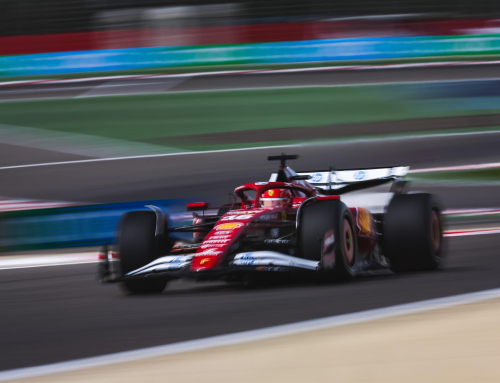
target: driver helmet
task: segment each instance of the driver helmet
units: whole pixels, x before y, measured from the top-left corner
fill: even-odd
[[[261,195],[260,200],[260,205],[263,207],[274,207],[283,206],[291,203],[292,197],[290,191],[286,189],[270,189]]]

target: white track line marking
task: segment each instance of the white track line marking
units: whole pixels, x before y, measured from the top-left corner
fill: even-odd
[[[442,212],[442,215],[461,216],[476,216],[491,215],[495,215],[500,214],[500,209],[498,208],[489,208],[487,209],[449,209]]]
[[[44,267],[63,266],[69,266],[85,264],[94,264],[99,262],[97,259],[93,261],[76,262],[60,263],[48,264],[36,265],[22,266],[4,267],[0,267],[0,271],[7,270],[25,269],[30,268],[40,268]]]
[[[101,89],[123,87],[129,87],[151,85],[165,85],[165,87],[175,85],[176,83],[171,84],[168,82],[161,82],[157,82],[143,83],[136,83],[114,84],[106,84],[96,85],[90,88],[86,85],[78,87],[62,87],[31,89],[28,91],[34,93],[60,91],[69,91],[80,90],[80,91],[96,89],[97,88]],[[14,90],[6,90],[2,91],[2,95],[11,94],[25,94],[27,90],[21,89]],[[36,99],[44,99],[43,97]],[[98,97],[103,97],[101,96],[95,96]],[[88,97],[93,97],[89,95]]]
[[[350,88],[351,87],[371,87],[391,85],[435,84],[446,83],[481,82],[499,81],[500,77],[492,78],[480,78],[445,80],[390,81],[382,82],[358,83],[321,85],[301,85],[257,87],[241,87],[217,89],[209,89],[187,90],[159,92],[147,92],[119,93],[111,93],[104,95],[100,95],[65,97],[52,96],[44,97],[35,97],[20,99],[10,99],[0,100],[0,103],[12,103],[31,102],[53,100],[62,100],[86,98],[113,97],[143,96],[152,95],[166,95],[189,94],[217,93],[228,92],[244,92],[248,91],[281,90],[306,89]],[[40,92],[59,90],[59,88],[51,88],[53,89],[39,90]],[[19,90],[15,92],[24,93]],[[62,88],[60,90],[70,90]],[[81,89],[79,88],[70,88],[73,89]]]
[[[231,92],[266,91],[284,90],[305,89],[325,89],[340,88],[363,87],[372,87],[392,85],[404,85],[427,84],[455,83],[472,82],[483,82],[500,81],[500,76],[493,78],[469,79],[441,80],[435,80],[395,81],[376,82],[360,83],[336,84],[318,85],[320,84],[303,85],[266,86],[226,88],[220,89],[204,89],[169,91],[161,93],[142,92],[138,92],[126,94],[122,93],[112,93],[105,95],[99,95],[83,97],[78,96],[72,97],[76,99],[83,98],[112,97],[116,97],[146,95],[167,95],[190,94],[216,93]],[[44,100],[51,99],[69,99],[62,97],[43,97],[39,98],[31,98],[21,99],[1,100],[0,102],[23,102]]]
[[[39,366],[9,370],[0,373],[0,381],[28,378],[79,370],[120,363],[130,362],[150,358],[189,352],[262,340],[336,327],[361,323],[404,315],[412,314],[500,298],[500,288],[477,292],[393,306],[354,313],[334,316],[236,333],[158,346],[88,358]]]
[[[456,61],[454,62],[439,62],[417,63],[395,64],[344,66],[333,66],[300,68],[278,69],[232,70],[234,71],[219,71],[205,72],[185,73],[163,74],[139,75],[125,75],[64,79],[23,80],[0,82],[0,86],[19,85],[25,85],[53,83],[86,82],[108,80],[144,79],[176,77],[188,77],[209,76],[226,75],[249,74],[295,73],[300,72],[330,71],[363,70],[397,69],[414,68],[461,66],[496,65],[500,63],[500,61]]]
[[[444,235],[446,237],[452,237],[471,236],[482,235],[495,234],[499,234],[500,232],[500,227],[495,227],[497,228],[474,229],[460,230],[450,230],[445,232]]]
[[[67,161],[35,164],[19,165],[0,167],[0,170],[16,169],[21,168],[26,168],[44,166],[49,166],[70,164],[85,163],[108,161],[113,161],[134,159],[149,158],[162,157],[178,155],[186,155],[209,154],[216,153],[233,152],[255,150],[271,149],[293,147],[301,146],[298,144],[293,144],[291,145],[282,145],[258,147],[215,150],[204,151],[186,152],[172,153],[158,154],[134,156],[104,158],[89,159],[85,160]]]
[[[92,252],[78,252],[62,254],[49,255],[15,256],[17,255],[9,256],[4,256],[0,257],[0,267],[11,266],[28,266],[44,264],[66,263],[74,261],[84,261],[84,262],[96,260],[98,252],[90,251]]]
[[[486,164],[464,165],[459,166],[441,167],[431,168],[410,170],[410,173],[417,173],[434,172],[446,171],[469,170],[474,170],[483,169],[498,168],[500,167],[500,163],[484,163]]]
[[[72,253],[53,255],[34,255],[36,256],[24,255],[0,256],[0,270],[20,269],[55,266],[61,266],[79,264],[94,263],[98,262],[98,251],[94,252],[88,252]]]
[[[313,142],[305,144],[298,144],[278,145],[258,147],[212,150],[204,151],[181,152],[145,155],[117,157],[88,159],[84,160],[67,161],[31,164],[6,166],[0,168],[0,170],[18,169],[36,167],[86,163],[138,159],[177,156],[210,154],[245,151],[286,148],[325,145],[325,142]],[[500,129],[493,131],[488,131],[434,134],[398,135],[393,137],[389,136],[366,138],[341,139],[337,141],[329,141],[327,145],[343,145],[351,143],[368,142],[395,140],[426,139],[473,135],[494,134],[500,134]],[[410,173],[427,172],[431,172],[433,168],[427,169],[418,169],[410,170]],[[470,166],[470,169],[474,169],[474,165],[463,165]],[[480,164],[481,167],[490,164]]]
[[[321,142],[310,142],[301,145],[305,146],[334,145],[344,145],[362,143],[367,143],[382,142],[395,141],[410,140],[427,139],[446,138],[453,137],[470,136],[479,135],[500,134],[500,130],[485,130],[481,131],[462,132],[438,133],[433,133],[423,134],[419,133],[411,134],[412,133],[406,134],[382,135],[378,136],[361,137],[330,139],[326,138]]]

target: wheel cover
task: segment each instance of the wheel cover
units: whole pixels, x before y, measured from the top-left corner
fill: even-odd
[[[434,210],[432,211],[431,222],[431,240],[432,248],[437,257],[438,256],[440,252],[442,243],[442,234],[441,221],[440,221],[438,213]]]
[[[354,248],[355,246],[354,241],[354,237],[350,223],[347,218],[344,218],[342,228],[342,243],[345,257],[348,265],[353,267],[354,261]]]

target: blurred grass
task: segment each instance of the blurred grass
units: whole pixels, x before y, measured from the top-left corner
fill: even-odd
[[[59,131],[79,133],[131,140],[145,140],[162,137],[283,127],[315,126],[336,123],[370,121],[405,118],[414,114],[401,102],[384,98],[380,92],[369,87],[350,87],[346,88],[304,88],[280,90],[260,90],[228,91],[89,98],[57,100],[46,100],[0,103],[0,123],[41,128]]]
[[[169,146],[168,137],[287,127],[309,127],[343,123],[395,120],[418,118],[468,115],[500,112],[500,104],[498,109],[465,110],[456,107],[457,101],[452,99],[433,100],[413,100],[403,95],[404,86],[393,85],[378,86],[352,86],[348,87],[272,89],[160,94],[151,95],[103,97],[6,102],[0,103],[0,124],[40,128],[54,131],[83,134]],[[194,144],[186,142],[186,148],[193,150],[210,148],[202,143]]]
[[[353,131],[353,135],[349,137],[339,137],[335,138],[329,137],[321,139],[313,139],[306,141],[309,143],[331,143],[354,142],[358,140],[361,142],[367,140],[372,140],[376,141],[396,139],[404,137],[411,137],[452,134],[470,133],[471,131],[478,132],[495,132],[500,131],[500,125],[493,127],[486,127],[474,128],[474,127],[459,129],[435,130],[430,130],[418,132],[406,132],[390,134],[380,134],[375,131],[369,135],[356,135]],[[248,148],[257,146],[261,147],[268,146],[299,145],[304,143],[304,141],[294,140],[287,140],[285,136],[283,139],[278,141],[272,141],[246,142],[227,144],[203,144],[188,142],[183,145],[182,149],[191,151],[208,150],[222,150],[240,148]]]

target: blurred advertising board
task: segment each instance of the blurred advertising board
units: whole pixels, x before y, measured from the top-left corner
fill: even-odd
[[[333,39],[246,44],[156,47],[48,53],[6,56],[0,56],[0,76],[36,75],[153,68],[222,65],[257,64],[281,64],[330,61],[354,61],[407,58],[476,55],[487,55],[500,54],[500,34],[486,35],[421,36]]]
[[[176,199],[174,200],[163,200],[141,201],[106,204],[62,207],[45,209],[28,210],[5,212],[0,213],[0,251],[35,250],[39,249],[105,245],[113,242],[116,227],[122,214],[135,210],[147,210],[147,205],[154,205],[160,207],[167,212],[170,227],[192,224],[192,213],[186,212],[185,204],[193,199]],[[183,235],[193,236],[189,232]]]

